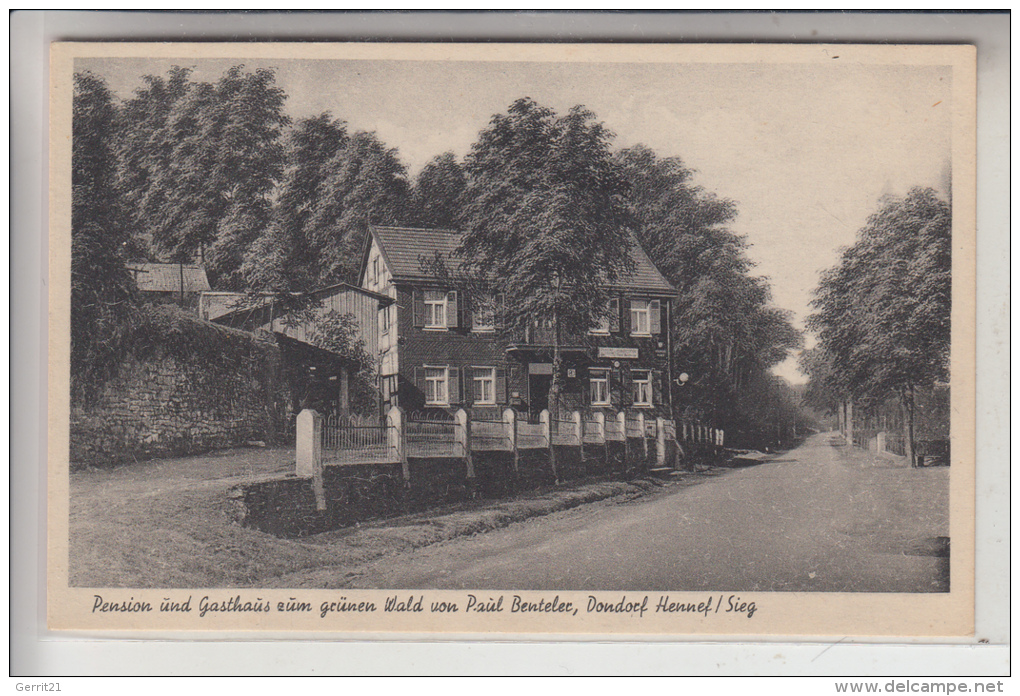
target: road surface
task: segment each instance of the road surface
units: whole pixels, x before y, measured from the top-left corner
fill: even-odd
[[[603,502],[516,524],[511,527],[387,557],[360,568],[350,579],[350,587],[389,589],[459,589],[688,591],[703,590],[762,591],[933,592],[948,591],[948,468],[908,469],[903,464],[837,446],[830,433],[812,436],[795,450],[772,456],[759,465],[737,469],[693,487],[671,487],[659,494],[625,503]]]

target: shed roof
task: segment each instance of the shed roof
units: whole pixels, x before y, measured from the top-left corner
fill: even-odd
[[[143,292],[178,292],[193,293],[211,290],[204,266],[200,265],[165,263],[146,263],[132,262],[125,265],[131,271],[139,290]]]
[[[437,252],[445,259],[453,258],[461,239],[461,232],[451,230],[373,226],[371,230],[395,279],[418,280],[429,280],[430,276],[421,267],[421,259],[431,260]],[[633,238],[632,254],[635,265],[634,273],[617,284],[620,288],[675,294],[676,290],[660,273],[635,238]]]

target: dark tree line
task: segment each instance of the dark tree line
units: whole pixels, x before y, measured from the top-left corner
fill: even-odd
[[[857,243],[844,250],[839,264],[823,274],[813,302],[816,312],[809,320],[809,327],[817,333],[819,345],[802,358],[802,368],[811,377],[807,396],[816,407],[842,411],[842,418],[853,420],[853,407],[882,402],[890,398],[898,399],[903,409],[908,458],[913,459],[916,392],[949,379],[951,288],[951,207],[931,189],[914,188],[903,198],[887,197],[858,234]]]
[[[463,263],[478,276],[501,279],[490,291],[505,298],[501,306],[514,308],[507,325],[519,329],[538,316],[550,317],[563,334],[580,332],[601,322],[608,305],[608,285],[632,269],[632,240],[636,239],[680,294],[671,339],[677,371],[690,375],[689,383],[672,385],[679,409],[726,428],[752,432],[768,419],[740,399],[742,393],[769,384],[768,371],[800,343],[786,313],[772,306],[768,280],[754,275],[745,240],[727,227],[737,216],[736,204],[695,186],[692,171],[678,158],[662,158],[644,146],[615,151],[612,133],[581,105],[561,115],[528,99],[519,99],[483,129],[463,162],[450,152],[438,155],[412,180],[398,154],[371,132],[351,132],[343,121],[326,113],[292,122],[284,110],[286,97],[269,69],[250,72],[237,65],[213,83],[194,81],[187,68],[174,68],[164,76],[148,76],[132,98],[119,104],[98,77],[79,74],[75,99],[75,195],[91,176],[86,198],[109,202],[108,208],[81,205],[74,224],[76,266],[74,324],[91,307],[100,307],[115,322],[115,303],[86,300],[86,290],[116,301],[131,289],[122,265],[127,258],[205,263],[215,288],[284,293],[310,290],[340,281],[354,282],[369,224],[392,224],[464,230]],[[102,261],[112,268],[81,265]]]

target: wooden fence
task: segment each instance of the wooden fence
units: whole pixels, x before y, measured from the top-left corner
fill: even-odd
[[[646,461],[654,448],[656,464],[662,466],[675,459],[670,453],[692,449],[717,450],[724,444],[724,432],[700,424],[684,422],[679,425],[671,420],[647,417],[643,412],[570,412],[554,416],[544,410],[535,418],[512,410],[479,412],[472,419],[463,408],[454,413],[438,411],[404,413],[400,408],[392,408],[384,419],[357,417],[322,417],[314,411],[303,411],[297,417],[297,474],[315,479],[317,500],[320,496],[322,467],[326,465],[401,463],[405,478],[409,477],[408,458],[463,458],[472,472],[471,452],[512,451],[516,459],[519,450],[548,449],[553,446],[583,449],[586,445],[604,445],[612,441],[624,443],[628,454],[641,452]]]

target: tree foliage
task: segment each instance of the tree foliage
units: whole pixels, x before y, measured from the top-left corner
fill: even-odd
[[[412,209],[409,214],[415,225],[428,228],[445,229],[458,229],[460,216],[467,184],[465,172],[452,152],[446,152],[436,157],[427,164],[415,179],[411,192],[411,201]]]
[[[887,197],[859,232],[857,242],[843,251],[839,265],[823,273],[812,304],[817,311],[809,319],[809,327],[817,333],[822,354],[815,362],[827,367],[812,372],[813,390],[840,396],[841,400],[862,403],[880,403],[893,396],[899,397],[904,410],[908,458],[913,454],[915,391],[949,378],[951,294],[951,207],[931,189],[913,188],[905,198]]]
[[[283,157],[280,135],[290,120],[283,110],[285,95],[275,84],[274,72],[264,69],[245,73],[243,66],[233,66],[215,83],[191,82],[188,69],[173,68],[166,79],[148,76],[146,85],[124,107],[125,132],[122,141],[127,197],[133,204],[134,218],[141,234],[151,240],[156,257],[172,262],[193,262],[198,255],[204,258],[213,281],[221,288],[239,288],[244,284],[239,271],[248,247],[269,222],[270,197],[282,175]]]
[[[124,253],[130,245],[117,178],[118,160],[110,143],[119,126],[112,96],[104,81],[91,73],[85,72],[74,76],[72,140],[71,354],[70,358],[72,401],[81,404],[113,373],[120,356],[122,340],[131,322],[134,282],[125,264]]]
[[[951,284],[951,210],[949,204],[939,199],[933,190],[915,188],[904,198],[887,198],[859,233],[857,243],[844,251],[839,265],[823,273],[813,304],[817,311],[809,320],[834,368],[833,384],[844,394],[851,397],[883,396],[948,378],[950,334]]]
[[[472,148],[464,164],[467,182],[462,218],[464,238],[459,252],[467,275],[490,283],[492,293],[503,296],[501,324],[510,331],[522,332],[537,318],[551,318],[562,335],[581,334],[597,324],[607,311],[611,286],[633,270],[631,225],[625,198],[626,186],[612,162],[610,148],[612,135],[589,111],[578,105],[563,117],[527,98],[513,102],[507,113],[495,115]]]
[[[252,246],[244,266],[244,274],[251,288],[268,291],[304,291],[339,282],[354,282],[369,224],[399,224],[403,220],[409,194],[406,172],[396,151],[385,146],[374,133],[359,132],[348,136],[345,124],[325,114],[300,121],[288,136],[286,146],[286,169],[271,224]]]
[[[752,276],[753,265],[746,255],[747,242],[726,227],[736,216],[736,204],[692,184],[693,172],[678,158],[659,158],[650,148],[640,145],[619,151],[614,158],[628,184],[628,199],[638,239],[661,272],[680,291],[673,318],[674,362],[678,370],[691,374],[691,382],[677,389],[678,403],[722,426],[741,426],[743,416],[739,394],[752,383],[771,385],[763,376],[802,343],[800,333],[791,325],[789,313],[772,306],[768,279]]]

